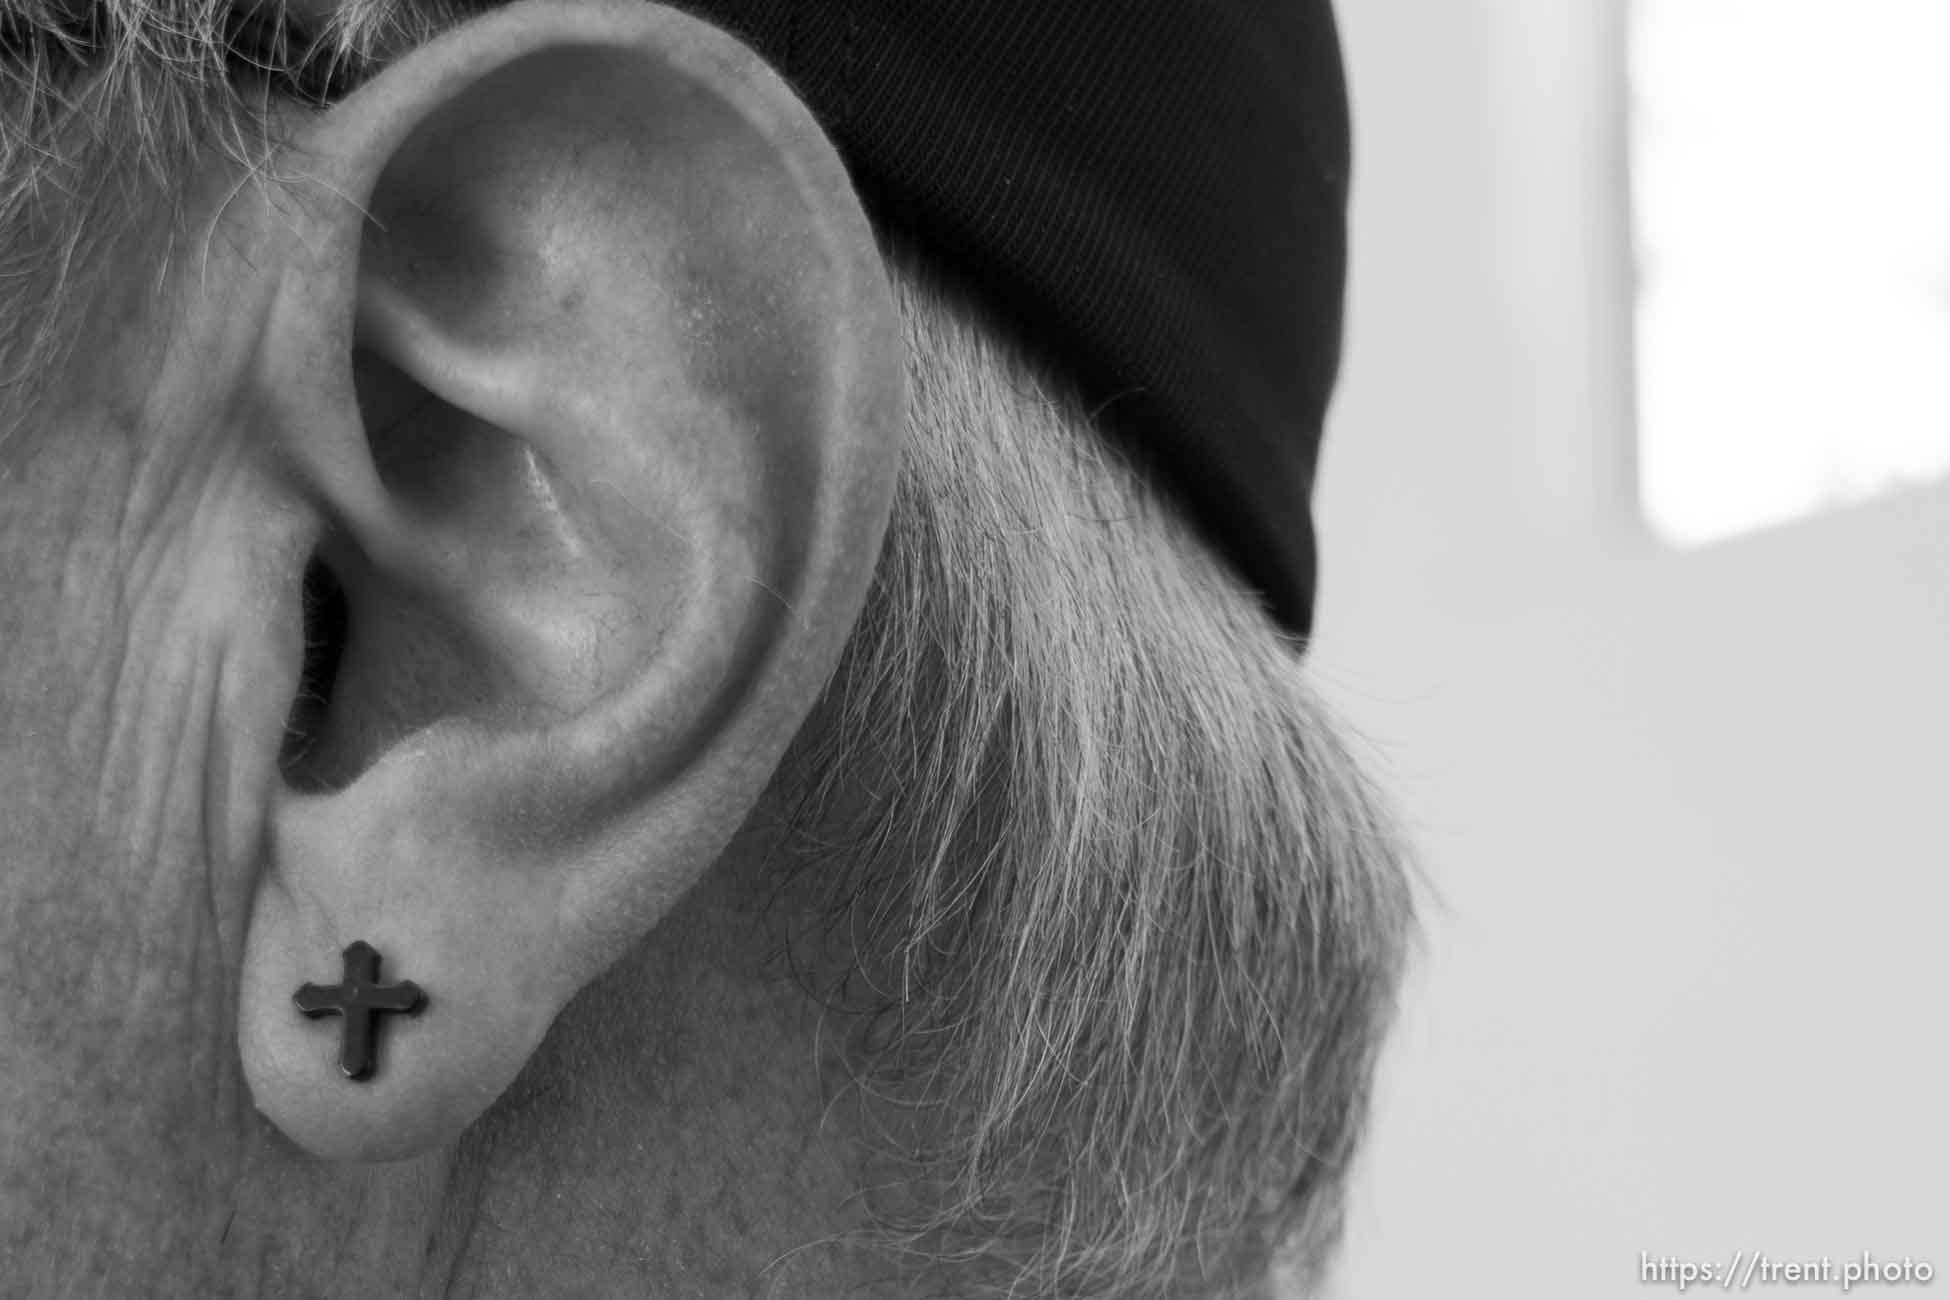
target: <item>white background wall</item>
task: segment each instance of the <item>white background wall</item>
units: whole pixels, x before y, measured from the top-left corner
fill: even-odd
[[[1638,524],[1632,473],[1629,244],[1620,56],[1624,0],[1346,0],[1340,5],[1355,106],[1357,167],[1348,355],[1322,466],[1323,593],[1312,663],[1406,810],[1428,868],[1427,940],[1388,1056],[1335,1294],[1345,1300],[1499,1297],[1593,1300],[1677,1291],[1640,1283],[1640,1255],[1927,1258],[1941,1275],[1922,1295],[1950,1294],[1950,542],[1950,481],[1693,553],[1670,553]],[[1754,1286],[1753,1294],[1839,1294],[1839,1288]]]

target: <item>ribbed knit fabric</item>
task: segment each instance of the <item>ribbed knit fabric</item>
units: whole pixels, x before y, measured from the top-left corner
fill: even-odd
[[[1309,505],[1322,426],[1340,358],[1350,144],[1346,89],[1330,0],[679,0],[683,7],[742,36],[792,82],[837,143],[875,222],[910,239],[976,289],[1037,358],[1078,385],[1104,435],[1186,512],[1302,649],[1311,631],[1316,559]]]

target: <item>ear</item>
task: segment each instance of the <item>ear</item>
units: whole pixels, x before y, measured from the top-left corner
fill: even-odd
[[[304,1148],[331,1159],[398,1159],[455,1139],[515,1077],[569,997],[645,935],[713,862],[756,802],[831,672],[862,605],[888,514],[905,418],[900,334],[881,256],[837,153],[787,86],[731,37],[672,9],[630,2],[523,4],[477,20],[411,54],[299,132],[291,155],[310,177],[283,214],[292,249],[261,337],[253,401],[297,491],[322,522],[318,555],[344,594],[336,676],[270,813],[269,849],[251,914],[239,1007],[242,1062],[258,1108]],[[342,949],[359,940],[383,955],[382,976],[424,989],[423,1014],[388,1017],[375,1074],[355,1083],[339,1071],[339,1021],[301,1016],[294,990],[340,980]]]

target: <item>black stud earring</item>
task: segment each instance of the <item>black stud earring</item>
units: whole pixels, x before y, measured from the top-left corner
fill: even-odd
[[[378,1015],[385,1014],[417,1015],[429,1004],[425,993],[411,980],[388,986],[379,984],[380,953],[365,941],[357,941],[343,949],[344,978],[334,987],[307,983],[293,994],[297,1008],[309,1019],[332,1015],[344,1017],[340,1061],[342,1072],[351,1080],[368,1081],[377,1067]]]

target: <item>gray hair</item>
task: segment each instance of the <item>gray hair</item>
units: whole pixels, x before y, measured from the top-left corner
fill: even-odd
[[[1152,486],[1124,462],[1061,380],[1010,344],[1010,330],[910,247],[888,244],[909,347],[912,437],[873,591],[832,683],[783,764],[773,792],[795,844],[778,886],[810,898],[816,924],[801,965],[809,987],[857,1012],[844,1054],[887,1179],[870,1196],[872,1244],[914,1264],[944,1263],[994,1296],[1133,1297],[1170,1294],[1193,1282],[1248,1295],[1275,1261],[1305,1280],[1322,1269],[1339,1234],[1344,1185],[1411,934],[1411,849],[1289,643]],[[137,188],[167,198],[175,162],[192,149],[222,148],[255,169],[272,156],[265,116],[234,78],[237,36],[228,0],[0,0],[8,67],[0,73],[0,315],[0,381],[42,373],[64,345],[63,321],[85,317],[92,249]],[[248,59],[276,93],[308,94],[305,71],[347,84],[481,4],[343,0],[323,31],[281,45],[256,39]]]
[[[981,1264],[995,1295],[1138,1297],[1232,1277],[1243,1295],[1276,1257],[1302,1277],[1326,1261],[1339,1232],[1341,1194],[1412,928],[1407,843],[1293,651],[1256,602],[1092,425],[1091,414],[941,273],[898,245],[891,256],[909,343],[912,434],[886,546],[864,616],[833,682],[782,772],[804,834],[791,870],[819,881],[873,1010],[854,1048],[864,1089],[918,1117],[887,1140],[892,1183],[909,1191],[877,1239],[925,1258]]]
[[[108,289],[97,272],[112,265],[121,274],[139,259],[104,257],[102,251],[132,238],[180,233],[181,179],[195,156],[215,151],[229,158],[246,177],[261,177],[276,155],[269,108],[278,100],[322,101],[328,88],[343,91],[392,57],[489,4],[484,0],[338,0],[316,30],[302,31],[288,19],[285,0],[0,0],[0,395],[17,421],[65,367],[79,330]],[[0,423],[0,443],[16,430]]]

